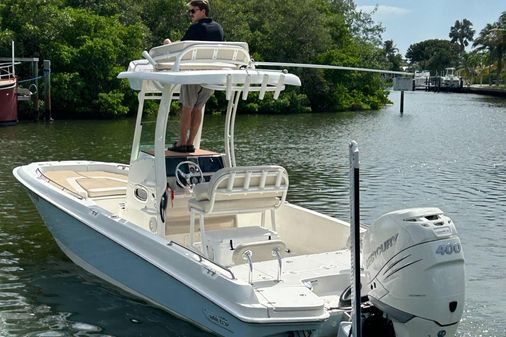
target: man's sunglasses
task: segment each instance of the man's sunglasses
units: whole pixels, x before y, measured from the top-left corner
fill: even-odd
[[[193,14],[198,10],[200,10],[200,8],[192,8],[194,9],[189,9],[188,12],[189,14]]]

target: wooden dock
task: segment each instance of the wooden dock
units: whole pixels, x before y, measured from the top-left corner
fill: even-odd
[[[413,80],[413,90],[422,90],[436,92],[444,92],[467,93],[471,93],[494,96],[499,97],[506,97],[506,88],[502,87],[487,85],[463,85],[463,81],[461,81],[459,86],[446,86],[442,85],[440,76],[431,76],[422,86],[419,82],[416,86]]]
[[[506,97],[506,87],[491,86],[485,85],[473,85],[469,86],[466,86],[462,87],[460,92],[468,93],[472,93],[492,96],[501,97]]]
[[[413,80],[413,90],[421,90],[437,92],[460,92],[463,87],[463,80],[461,79],[458,85],[449,86],[444,84],[442,76],[429,76],[431,77],[426,77],[424,81],[422,81],[418,78]]]

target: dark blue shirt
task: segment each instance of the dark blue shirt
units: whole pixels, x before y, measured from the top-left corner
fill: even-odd
[[[220,24],[216,22],[211,18],[204,18],[194,23],[193,22],[184,35],[181,39],[181,41],[187,40],[206,41],[224,41],[224,34],[223,29]]]

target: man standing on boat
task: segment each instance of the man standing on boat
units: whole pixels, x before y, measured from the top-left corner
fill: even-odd
[[[182,104],[182,108],[180,124],[180,140],[173,145],[169,150],[180,152],[194,152],[195,150],[193,143],[200,126],[202,118],[203,107],[214,91],[203,87],[199,85],[181,85],[180,100]],[[224,41],[224,33],[221,25],[208,16],[210,8],[208,0],[192,0],[187,4],[189,13],[192,23],[181,40],[212,41]],[[165,39],[164,44],[170,43],[170,39]]]

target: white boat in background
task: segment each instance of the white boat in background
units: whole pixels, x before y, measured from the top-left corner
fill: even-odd
[[[129,164],[86,161],[54,161],[33,163],[14,169],[14,175],[25,187],[58,245],[75,263],[91,273],[177,316],[221,336],[348,336],[350,315],[350,227],[348,223],[286,202],[289,185],[288,170],[276,165],[241,166],[236,162],[234,138],[235,119],[239,100],[256,91],[261,100],[268,95],[276,99],[287,86],[300,86],[300,78],[285,71],[256,69],[251,61],[247,43],[184,41],[154,48],[143,59],[131,62],[127,71],[119,74],[119,78],[128,79],[132,88],[139,91],[139,107]],[[362,310],[363,336],[449,337],[455,335],[464,307],[464,259],[454,223],[437,208],[416,208],[387,213],[363,231]],[[201,128],[194,144],[195,153],[168,152],[167,125],[172,101],[176,98],[181,84],[196,84],[224,92],[228,102],[224,130],[224,153],[200,148]],[[148,126],[143,124],[143,108],[146,100],[159,100],[159,106],[154,133],[148,144],[144,144]]]
[[[415,71],[414,78],[414,90],[418,89],[416,88],[422,88],[424,89],[430,86],[430,71],[426,70],[421,70],[423,71]]]
[[[455,72],[455,68],[451,67],[445,69],[445,75],[442,77],[441,82],[442,87],[455,88],[461,87],[461,78],[456,75]]]

